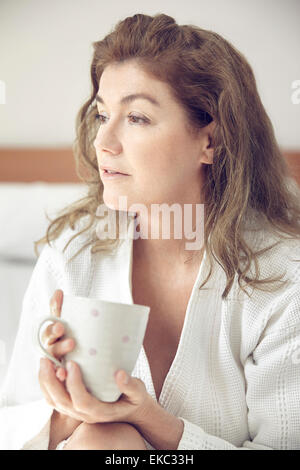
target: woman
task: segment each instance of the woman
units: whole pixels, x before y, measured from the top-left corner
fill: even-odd
[[[252,70],[244,57],[227,41],[217,34],[191,25],[178,26],[172,17],[162,14],[151,16],[137,14],[118,23],[114,31],[95,44],[91,68],[92,94],[78,113],[75,153],[78,173],[88,187],[88,196],[70,207],[49,225],[46,236],[37,243],[48,242],[41,252],[24,299],[22,315],[14,352],[2,394],[1,421],[6,423],[2,441],[12,449],[281,449],[300,448],[300,373],[296,354],[300,346],[299,191],[293,189],[286,164],[274,136],[272,125],[260,100]],[[103,406],[85,390],[77,364],[73,363],[73,372],[57,369],[46,358],[40,361],[30,338],[50,305],[59,316],[64,293],[149,305],[151,309],[143,346],[129,383],[123,383],[123,370],[115,375],[122,394],[120,403]],[[195,210],[201,203],[205,207],[203,224],[196,224],[196,235],[203,227],[204,247],[186,250],[187,234],[178,239],[172,230],[169,239],[149,237],[149,229],[162,229],[163,219],[152,215],[153,204],[174,204],[184,212],[186,204],[193,206],[189,220],[194,225]],[[115,239],[99,238],[99,223],[107,222],[107,218],[97,216],[97,208],[103,204],[119,219],[121,214],[129,215],[124,237],[119,225]],[[59,358],[75,347],[75,338],[63,339],[63,325],[58,322],[45,330],[49,351]],[[120,203],[120,196],[126,197],[127,207],[138,207],[133,216]],[[105,167],[123,174],[109,177]]]

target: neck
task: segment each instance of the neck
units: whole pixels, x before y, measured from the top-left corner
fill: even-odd
[[[188,209],[180,210],[180,205],[176,206],[179,210],[174,211],[172,216],[170,211],[162,211],[157,214],[146,212],[138,213],[135,222],[134,247],[136,253],[149,263],[169,265],[174,267],[174,264],[189,267],[193,260],[197,260],[203,254],[204,228],[203,205],[190,204]]]

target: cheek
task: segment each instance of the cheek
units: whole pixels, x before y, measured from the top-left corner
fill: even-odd
[[[191,172],[191,168],[187,165],[188,161],[190,140],[178,130],[170,132],[160,128],[146,138],[136,141],[131,140],[126,147],[126,152],[134,173],[138,179],[137,183],[145,184],[162,181],[167,182],[177,181],[187,176]]]
[[[156,154],[161,167],[167,169],[171,167],[175,167],[179,170],[183,169],[186,163],[186,160],[191,152],[190,145],[190,139],[187,138],[182,129],[177,129],[167,135],[164,135],[164,138],[155,141],[155,146]]]
[[[177,154],[178,150],[176,152],[176,146],[170,144],[170,141],[166,141],[158,140],[153,139],[152,143],[141,151],[139,155],[139,167],[145,174],[149,176],[149,170],[151,173],[156,175],[163,174],[170,172],[172,168],[176,167],[179,163],[179,159]]]

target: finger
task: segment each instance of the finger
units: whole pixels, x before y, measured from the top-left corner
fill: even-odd
[[[55,316],[60,317],[62,304],[63,300],[63,291],[59,289],[57,291],[56,289],[50,300],[50,306],[51,314]]]
[[[46,358],[42,358],[41,380],[42,386],[44,390],[45,396],[49,397],[49,401],[52,407],[60,413],[70,417],[77,421],[82,422],[82,417],[77,414],[73,408],[72,403],[68,394],[63,384],[60,384],[58,380],[55,382],[59,383],[59,389],[61,392],[60,396],[61,400],[54,397],[52,388],[49,393],[49,381],[47,384],[45,381],[45,374],[50,371],[51,378],[54,382],[56,377],[55,372],[55,367],[51,361]],[[66,396],[68,401],[63,401]]]
[[[89,394],[82,380],[82,377],[80,369],[78,365],[72,361],[68,361],[67,366],[67,370],[66,387],[70,395],[72,402],[73,406],[78,412],[85,413],[88,411],[91,412],[92,405],[98,404],[98,400]]]
[[[72,402],[63,384],[57,379],[53,363],[47,358],[41,358],[40,378],[40,382],[45,392],[50,398],[51,401],[56,409],[65,410],[67,413],[67,410],[72,408]]]
[[[40,367],[38,377],[40,387],[46,401],[50,406],[54,407],[54,403],[49,394],[44,384],[43,373],[43,358],[41,358],[40,361]]]
[[[52,344],[60,337],[64,334],[64,327],[60,322],[59,325],[55,323],[48,326],[45,330],[42,335],[42,343],[48,342],[48,344]],[[50,311],[53,316],[60,317],[61,313],[61,309],[63,300],[63,291],[59,289],[56,289],[50,300]]]
[[[63,324],[59,322],[55,322],[47,326],[42,335],[42,341],[43,343],[52,344],[64,335],[65,332]]]
[[[60,359],[61,357],[70,352],[74,349],[75,345],[75,340],[72,338],[66,338],[66,339],[58,341],[51,345],[48,345],[47,350],[50,354],[56,358]]]
[[[67,374],[65,369],[60,367],[58,369],[57,367],[56,373],[56,377],[62,382],[66,380]]]

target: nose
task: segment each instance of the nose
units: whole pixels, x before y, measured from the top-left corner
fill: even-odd
[[[98,130],[96,137],[93,143],[94,147],[95,147],[96,151],[101,152],[105,151],[109,152],[113,154],[117,154],[120,153],[121,149],[121,144],[115,133],[112,129],[109,129],[107,123],[104,130],[103,128],[102,128]]]

